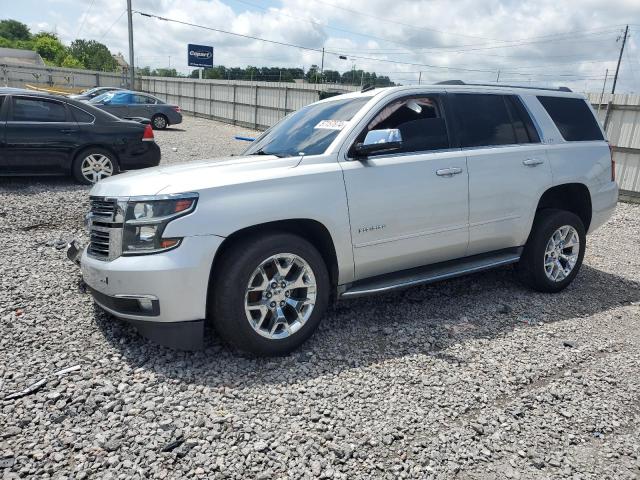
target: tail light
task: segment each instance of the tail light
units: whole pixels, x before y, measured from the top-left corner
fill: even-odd
[[[150,124],[146,124],[148,125],[145,125],[145,129],[143,134],[142,141],[151,141],[151,142],[155,141],[154,139],[154,135],[153,130]]]
[[[611,163],[611,181],[615,181],[615,165],[613,145],[612,146],[609,142],[610,157]]]
[[[175,106],[173,107],[174,111],[176,111],[178,113],[182,112],[181,111],[180,107],[179,106]]]

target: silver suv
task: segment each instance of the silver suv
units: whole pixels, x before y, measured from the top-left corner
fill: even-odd
[[[91,190],[90,243],[81,256],[81,270],[96,302],[113,315],[132,321],[145,336],[180,349],[200,346],[205,318],[210,320],[221,338],[241,349],[263,355],[285,354],[300,345],[317,329],[330,299],[349,298],[406,288],[513,263],[523,283],[542,292],[558,292],[571,283],[579,271],[585,251],[585,235],[602,225],[614,211],[618,195],[610,149],[590,107],[583,97],[566,90],[456,84],[376,89],[334,97],[309,105],[290,115],[256,139],[242,156],[136,171],[101,181]]]

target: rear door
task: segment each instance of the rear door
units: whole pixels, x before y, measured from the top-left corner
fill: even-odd
[[[153,113],[152,109],[153,109],[155,103],[154,99],[148,96],[139,94],[135,94],[131,96],[133,103],[129,107],[129,116],[133,116],[147,118],[151,118]]]
[[[36,96],[32,97],[25,95],[13,95],[10,101],[5,129],[5,152],[6,168],[8,173],[21,174],[40,174],[47,173],[52,174],[69,173],[72,157],[79,144],[78,138],[79,132],[78,126],[69,113],[65,103],[56,99]]]
[[[526,241],[538,200],[544,191],[552,185],[552,173],[544,146],[527,110],[518,96],[489,93],[453,93],[449,95],[457,121],[460,144],[467,157],[469,173],[469,247],[466,255],[471,255],[523,245]]]

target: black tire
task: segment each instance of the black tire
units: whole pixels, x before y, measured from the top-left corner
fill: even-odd
[[[551,293],[559,292],[568,286],[578,273],[584,257],[586,242],[585,228],[580,218],[571,212],[555,209],[544,209],[537,213],[529,238],[525,246],[522,257],[516,265],[516,271],[519,278],[524,284],[537,291]],[[545,269],[545,253],[547,245],[553,234],[562,226],[571,226],[577,233],[579,240],[579,250],[576,262],[573,268],[567,276],[560,280],[553,280],[547,276]]]
[[[240,241],[225,252],[217,265],[212,278],[212,296],[209,303],[209,315],[213,320],[214,329],[224,341],[241,350],[258,355],[269,356],[285,355],[300,346],[311,336],[318,326],[328,306],[330,282],[327,268],[321,255],[313,245],[301,237],[286,233],[273,233],[265,236]],[[316,294],[315,305],[309,317],[299,330],[284,338],[276,339],[268,339],[256,332],[250,323],[245,312],[245,296],[250,279],[257,268],[269,257],[285,253],[293,254],[304,260],[312,270],[316,281]]]
[[[110,177],[119,173],[119,164],[116,156],[108,150],[97,147],[90,147],[78,153],[75,158],[72,167],[72,174],[78,182],[86,185],[90,185],[96,183],[85,176],[82,171],[83,163],[87,157],[94,155],[99,156],[106,157],[111,165],[111,172]]]
[[[166,129],[169,124],[168,118],[165,115],[161,114],[155,114],[151,119],[151,124],[153,129],[156,130],[162,130]]]

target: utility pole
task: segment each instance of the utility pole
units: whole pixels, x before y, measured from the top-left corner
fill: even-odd
[[[500,70],[498,70],[497,73],[496,83],[499,83],[500,74]]]
[[[135,90],[135,77],[134,54],[133,34],[132,15],[132,9],[131,0],[127,0],[128,27],[129,54],[129,59],[130,63],[129,67],[130,83],[130,88]]]
[[[418,85],[422,84],[421,83],[421,79],[422,73],[420,70],[419,74]]]
[[[627,25],[624,32],[621,47],[614,77],[612,91],[611,93],[614,94],[618,77],[621,62],[626,42],[628,34],[628,25]]]
[[[324,61],[325,50],[323,46],[322,50],[321,67],[321,81],[323,81],[323,77]]]

